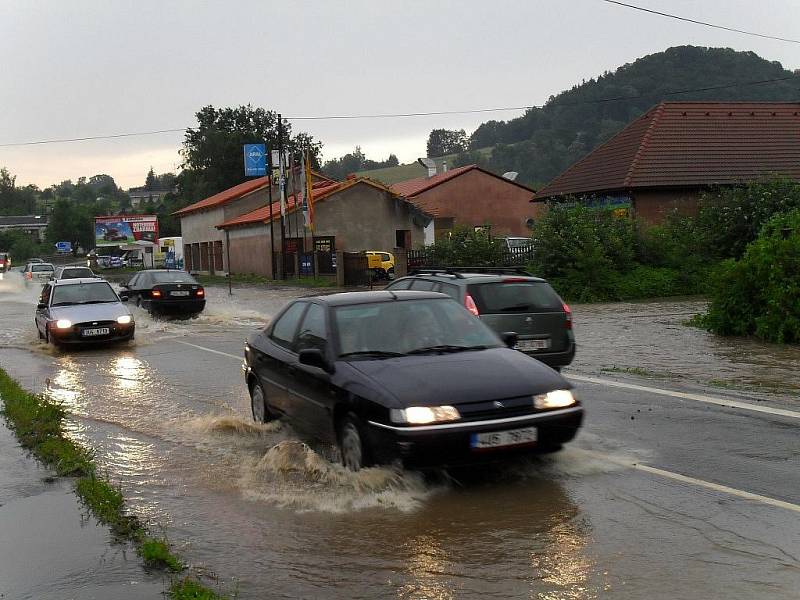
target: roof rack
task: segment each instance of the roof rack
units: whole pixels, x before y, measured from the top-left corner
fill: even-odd
[[[451,275],[458,279],[462,279],[465,277],[459,272],[453,268],[437,267],[427,267],[425,268],[414,268],[408,271],[408,275]]]
[[[522,267],[517,266],[505,267],[484,267],[476,266],[474,267],[437,267],[415,268],[409,271],[409,275],[421,274],[430,275],[450,275],[460,279],[464,278],[463,273],[496,274],[513,274],[531,277],[536,277]]]

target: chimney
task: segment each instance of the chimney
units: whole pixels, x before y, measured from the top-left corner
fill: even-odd
[[[427,176],[428,178],[432,177],[436,175],[437,169],[435,161],[431,159],[426,157],[427,158],[419,158],[418,161],[421,165],[427,169]]]

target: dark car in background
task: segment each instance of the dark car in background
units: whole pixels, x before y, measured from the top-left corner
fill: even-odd
[[[57,267],[53,276],[53,280],[74,279],[85,279],[96,278],[97,276],[90,268],[78,266],[66,266],[62,267]]]
[[[189,273],[179,270],[151,269],[138,272],[126,283],[122,285],[121,297],[125,300],[133,301],[139,306],[152,313],[195,315],[203,311],[206,304],[205,289]]]
[[[571,310],[546,281],[517,268],[435,268],[415,269],[409,276],[398,279],[384,289],[391,290],[408,290],[433,291],[444,293],[453,298],[498,333],[513,332],[517,334],[517,349],[559,370],[572,362],[576,349]]]
[[[411,466],[457,465],[502,458],[534,449],[555,449],[575,436],[582,422],[583,408],[571,393],[572,384],[540,362],[509,347],[516,341],[513,335],[501,337],[452,299],[440,293],[406,291],[345,293],[295,300],[279,313],[265,330],[251,335],[245,346],[244,371],[255,421],[263,422],[284,414],[297,429],[339,446],[344,466],[353,470],[398,459]]]
[[[95,278],[89,279],[69,279],[47,282],[43,288],[35,314],[35,321],[40,339],[58,346],[120,342],[134,339],[135,324],[132,316],[108,282]]]

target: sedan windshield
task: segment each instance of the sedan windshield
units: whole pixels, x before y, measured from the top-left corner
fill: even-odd
[[[99,282],[95,283],[90,283],[55,286],[53,289],[52,302],[51,306],[62,306],[67,305],[118,302],[118,298],[110,285],[106,282]]]
[[[416,300],[374,303],[339,307],[334,310],[341,357],[385,358],[413,354],[457,352],[501,346],[496,334],[457,303],[449,299],[424,299]]]

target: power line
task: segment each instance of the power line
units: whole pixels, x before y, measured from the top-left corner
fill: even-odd
[[[733,83],[687,89],[629,95],[571,102],[565,101],[556,101],[546,105],[530,105],[511,107],[502,107],[446,111],[438,111],[403,113],[357,114],[345,115],[297,116],[287,116],[286,119],[295,121],[310,120],[376,119],[383,118],[405,118],[427,116],[455,115],[524,110],[557,106],[573,106],[597,104],[659,96],[672,96],[699,92],[703,92],[781,82],[796,79],[800,73],[777,78]],[[50,139],[24,142],[6,143],[1,143],[0,148],[38,145],[110,139],[171,133],[184,132],[191,128],[186,127],[142,132],[123,133],[72,138]]]
[[[781,37],[738,29],[711,23],[680,16],[630,4],[616,0],[601,0],[604,2],[617,5],[636,10],[682,21],[704,26],[742,34],[768,39],[798,44],[800,44],[800,40]]]

